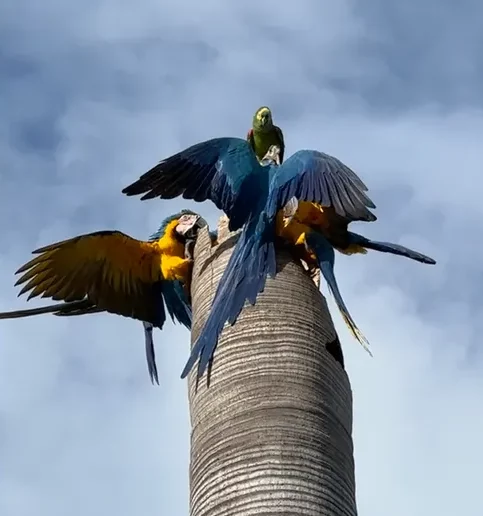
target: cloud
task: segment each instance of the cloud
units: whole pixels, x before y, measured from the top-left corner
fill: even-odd
[[[482,458],[483,417],[478,409],[483,388],[483,357],[478,345],[482,328],[480,219],[482,107],[480,5],[470,0],[461,6],[448,2],[390,4],[375,0],[364,3],[303,0],[292,2],[153,1],[133,2],[87,1],[79,5],[52,0],[38,4],[21,0],[0,4],[0,220],[1,310],[25,305],[17,298],[11,275],[35,247],[84,232],[116,228],[142,239],[154,231],[162,218],[180,207],[179,201],[142,203],[121,197],[119,190],[163,157],[191,143],[217,135],[245,135],[256,107],[268,103],[285,132],[289,153],[305,146],[332,153],[357,170],[368,184],[378,207],[379,222],[358,228],[363,234],[410,245],[437,258],[439,264],[433,268],[374,253],[364,257],[338,257],[337,272],[344,297],[356,321],[372,343],[375,359],[367,357],[350,336],[330,302],[345,351],[354,392],[356,472],[360,515],[482,514],[477,485]],[[156,336],[162,388],[155,389],[149,384],[142,347],[141,325],[118,317],[101,315],[69,320],[45,317],[23,321],[3,321],[0,328],[0,512],[11,516],[105,514],[187,514],[189,433],[186,387],[178,378],[187,356],[188,335],[182,328],[170,326]],[[214,223],[217,211],[205,205],[196,207]]]

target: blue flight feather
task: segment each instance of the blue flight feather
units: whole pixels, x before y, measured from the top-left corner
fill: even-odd
[[[338,308],[344,320],[357,340],[359,341],[367,352],[372,355],[369,349],[369,344],[367,340],[358,328],[351,316],[344,302],[338,286],[334,271],[335,253],[333,246],[329,242],[322,234],[315,231],[310,231],[306,233],[306,246],[311,249],[315,255],[321,272],[329,287]]]
[[[353,232],[347,232],[349,244],[359,245],[365,248],[401,256],[406,257],[419,262],[427,264],[436,264],[435,260],[423,254],[410,249],[401,245],[386,242],[374,241]]]
[[[143,194],[142,200],[154,198],[171,199],[179,196],[199,202],[210,200],[230,218],[230,230],[240,229],[250,215],[250,205],[247,201],[247,196],[251,195],[257,186],[257,175],[262,169],[249,143],[244,139],[226,137],[208,140],[192,146],[165,159],[140,177],[137,181],[122,190],[128,196]]]
[[[153,384],[155,383],[159,385],[159,381],[157,368],[156,361],[154,344],[153,335],[152,335],[154,327],[152,323],[144,322],[143,323],[145,339],[145,350],[148,369],[151,381]]]
[[[286,205],[291,198],[295,197],[300,201],[311,201],[326,207],[332,206],[338,214],[351,220],[375,221],[377,217],[367,209],[376,207],[366,194],[367,187],[355,173],[338,159],[322,152],[311,150],[300,150],[295,153],[276,169],[271,186],[271,197],[267,209],[270,216]]]

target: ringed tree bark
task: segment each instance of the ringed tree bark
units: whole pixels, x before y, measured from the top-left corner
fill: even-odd
[[[274,280],[269,279],[255,306],[246,306],[234,326],[224,329],[215,353],[209,385],[204,374],[196,388],[196,366],[188,379],[191,426],[190,487],[190,516],[246,516],[259,515],[356,516],[352,427],[352,395],[349,381],[343,366],[342,352],[325,299],[307,273],[282,250],[277,256],[279,272]],[[231,254],[237,236],[228,234],[226,217],[221,217],[219,229],[219,244],[212,248],[206,227],[199,235],[196,246],[192,285],[193,319],[192,343],[196,339],[207,317],[217,284]]]

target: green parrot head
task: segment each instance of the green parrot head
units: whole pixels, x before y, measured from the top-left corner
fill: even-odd
[[[253,122],[252,124],[255,131],[265,132],[270,131],[273,127],[273,122],[271,110],[268,107],[264,106],[257,110],[253,118]]]

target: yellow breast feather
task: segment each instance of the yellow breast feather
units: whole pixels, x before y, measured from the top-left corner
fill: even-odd
[[[168,224],[163,236],[156,242],[156,244],[161,256],[161,261],[160,265],[163,278],[167,280],[180,280],[187,283],[191,274],[192,260],[185,258],[185,245],[176,238],[176,227],[178,222],[175,220]]]

